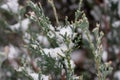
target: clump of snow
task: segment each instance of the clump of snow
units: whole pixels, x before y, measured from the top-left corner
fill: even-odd
[[[65,55],[63,52],[62,48],[58,48],[60,47],[56,48],[49,48],[51,49],[44,48],[42,51],[47,55],[49,55],[53,58],[59,58],[60,56],[60,55],[64,57]]]
[[[18,30],[21,29],[24,33],[28,28],[29,23],[30,25],[30,20],[26,18],[27,19],[22,20],[21,23],[18,23],[10,26],[10,27],[14,32],[14,30]]]
[[[115,54],[118,54],[120,50],[118,46],[114,45],[113,46],[113,47]]]
[[[112,25],[115,29],[116,28],[120,27],[120,21],[116,21],[112,23]]]
[[[14,13],[18,13],[19,7],[18,0],[9,0],[7,3],[0,6],[1,8],[7,10],[8,11],[12,11]]]
[[[31,42],[29,41],[31,37],[29,33],[25,32],[23,36],[23,40],[27,43]]]
[[[49,47],[50,45],[50,44],[46,36],[39,35],[37,39],[39,40],[40,44],[41,44],[46,47]]]
[[[85,52],[81,50],[75,50],[77,51],[73,51],[71,55],[71,59],[77,64],[77,63],[81,63],[85,61],[85,54],[84,56]]]
[[[27,71],[28,75],[30,75],[33,79],[34,80],[39,80],[38,73],[35,73],[30,70],[30,68],[26,67],[27,68],[23,67],[18,67],[20,68],[16,69],[16,71],[21,72],[25,70]],[[41,77],[46,77],[44,75]]]
[[[77,32],[80,33],[82,33],[82,29],[81,28],[77,28]]]
[[[38,78],[38,74],[36,73],[29,73],[29,74],[33,79],[34,80],[40,80]]]
[[[12,45],[9,45],[9,50],[8,55],[8,59],[13,59],[18,57],[20,52],[20,50]]]
[[[108,56],[108,52],[105,50],[104,50],[102,55],[102,59],[105,63],[107,60]]]
[[[33,79],[34,80],[39,80],[38,73],[29,73],[29,74]],[[41,80],[49,80],[49,76],[43,75],[41,75]]]
[[[55,32],[56,36],[56,37],[58,44],[64,44],[64,39],[65,35],[67,35],[65,36],[71,40],[74,39],[74,38],[76,35],[77,34],[72,31],[73,26],[69,25],[71,26],[67,26],[59,29],[59,31]],[[64,37],[63,38],[63,36],[64,36]]]
[[[40,77],[44,80],[50,80],[49,77],[50,76],[43,75]]]
[[[53,31],[56,29],[51,25],[49,25],[49,29]]]
[[[120,80],[120,71],[116,71],[114,74],[114,78],[118,80]]]
[[[66,33],[66,35],[71,37],[72,33],[73,34],[72,30],[70,26],[66,27],[64,27],[60,29],[59,34],[61,35],[65,35]]]

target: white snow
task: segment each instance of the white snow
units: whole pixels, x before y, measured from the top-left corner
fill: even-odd
[[[105,50],[104,50],[102,55],[102,59],[105,63],[107,60],[108,56],[108,52]]]
[[[42,75],[42,79],[45,80],[50,80],[49,77],[50,76]]]
[[[9,45],[9,50],[8,55],[8,59],[13,59],[18,57],[20,50],[12,45]]]
[[[7,10],[8,11],[12,11],[14,13],[18,13],[19,7],[18,0],[9,0],[7,3],[0,6],[1,8]]]
[[[69,26],[63,27],[58,30],[60,31],[55,32],[56,36],[57,43],[60,45],[63,44],[65,44],[64,41],[65,34],[68,39],[69,37],[70,43],[69,47],[72,47],[74,45],[71,40],[73,40],[76,35],[77,34],[72,31],[73,26],[71,25]],[[64,37],[63,38],[63,36],[64,36]]]
[[[45,54],[49,56],[49,55],[53,58],[59,58],[60,56],[60,55],[64,57],[65,55],[63,52],[62,48],[58,48],[60,47],[56,48],[49,48],[51,49],[44,48],[43,50]]]
[[[85,54],[85,52],[81,50],[77,50],[73,51],[71,55],[71,58],[75,63],[79,63],[84,62],[85,58],[84,52]]]
[[[115,54],[118,54],[120,50],[118,46],[114,45],[113,46],[113,47]]]
[[[30,76],[35,80],[40,80],[38,78],[38,74],[36,73],[29,73]]]
[[[51,25],[49,25],[50,30],[54,31],[56,29]]]
[[[30,76],[35,80],[39,80],[38,77],[38,73],[29,73]],[[41,75],[41,80],[49,80],[49,76],[43,75]]]
[[[28,26],[30,22],[31,21],[27,18],[23,20],[22,19],[21,24],[19,23],[12,25],[10,27],[14,32],[14,30],[18,30],[21,29],[24,33],[28,28]]]
[[[50,45],[50,44],[46,36],[40,35],[39,35],[37,39],[39,40],[40,44],[41,44],[46,47],[49,47]]]
[[[31,42],[29,41],[31,37],[29,33],[25,32],[23,36],[23,40],[27,43]]]
[[[113,22],[112,25],[115,29],[116,28],[120,27],[120,20]],[[119,5],[119,7],[120,7],[120,6]]]
[[[120,80],[120,71],[116,71],[114,74],[114,78],[117,78],[117,80]]]
[[[70,26],[66,27],[61,28],[59,33],[62,35],[65,35],[66,33],[66,35],[71,37],[72,33],[73,34],[72,30]]]

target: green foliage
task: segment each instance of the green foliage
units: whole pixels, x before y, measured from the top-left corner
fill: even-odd
[[[72,31],[76,31],[74,29],[80,28],[87,37],[87,41],[89,45],[88,45],[91,51],[91,52],[94,56],[95,66],[97,74],[96,72],[96,74],[99,80],[105,80],[106,76],[111,72],[111,68],[108,67],[110,66],[103,65],[105,64],[101,62],[102,50],[101,40],[103,36],[103,34],[101,31],[99,34],[99,28],[98,24],[97,26],[93,31],[93,32],[95,39],[96,42],[94,43],[91,38],[91,32],[89,30],[89,24],[87,19],[84,13],[80,11],[80,8],[75,14],[75,23],[72,23],[73,27],[72,28],[71,27]],[[39,53],[41,57],[41,61],[38,61],[38,65],[40,68],[42,73],[45,74],[50,74],[51,76],[54,75],[59,75],[61,74],[61,70],[64,69],[65,69],[66,77],[67,80],[74,80],[73,76],[74,74],[74,69],[71,68],[70,57],[71,51],[73,51],[74,50],[69,47],[69,46],[71,42],[71,39],[68,35],[67,37],[67,33],[64,34],[66,35],[61,35],[59,36],[63,37],[63,41],[67,46],[68,50],[64,52],[65,51],[63,51],[65,55],[65,57],[64,57],[60,55],[58,56],[62,58],[60,59],[52,58],[50,54],[51,53],[47,54],[43,51],[38,52],[39,50],[43,50],[45,48],[40,47],[39,42],[37,45],[37,48],[34,49],[33,47],[32,52],[37,53]],[[31,8],[32,8],[33,12],[30,12],[30,16],[29,18],[36,22],[42,29],[45,36],[47,36],[48,40],[51,41],[51,40],[55,42],[53,43],[52,41],[52,45],[53,44],[57,42],[56,32],[51,30],[49,27],[50,24],[51,26],[49,19],[46,17],[45,16],[43,12],[44,12],[40,4],[40,8],[38,5],[34,4],[31,2],[28,3]],[[51,38],[47,35],[50,31],[56,36],[53,38]],[[67,60],[68,64],[67,63],[68,67],[67,69],[67,66],[65,66],[64,60]],[[79,21],[78,19],[79,15],[80,17],[82,14],[82,17]],[[67,21],[67,17],[66,20],[66,24],[71,24]],[[55,46],[53,47],[59,47],[59,45]],[[36,42],[36,39],[33,41]],[[33,45],[36,45],[36,44],[33,43]],[[80,4],[81,6],[81,1]],[[65,25],[68,26],[70,25]],[[30,44],[32,43],[31,41]],[[77,44],[77,41],[76,42]],[[84,76],[83,77],[84,79]]]
[[[75,21],[72,23],[69,22],[67,17],[66,16],[65,22],[66,22],[64,26],[60,25],[58,19],[56,12],[55,6],[53,3],[53,1],[51,4],[53,8],[54,13],[58,26],[54,27],[52,25],[48,17],[45,16],[44,11],[40,3],[39,4],[35,4],[31,1],[28,1],[28,5],[31,9],[31,13],[30,11],[27,16],[31,21],[31,22],[36,23],[40,30],[40,32],[38,29],[38,32],[32,31],[31,27],[30,29],[26,32],[30,34],[30,37],[29,42],[24,45],[27,50],[28,48],[29,56],[30,60],[27,60],[27,58],[22,57],[22,65],[20,65],[18,70],[14,70],[14,69],[10,67],[11,72],[14,73],[11,75],[16,75],[14,79],[14,77],[10,77],[8,80],[16,79],[18,78],[28,80],[34,80],[34,77],[30,75],[34,72],[37,76],[38,75],[39,80],[44,80],[43,75],[47,75],[48,76],[53,80],[57,80],[61,79],[62,75],[66,80],[86,80],[90,78],[89,74],[87,71],[80,75],[78,75],[76,76],[74,69],[75,69],[75,65],[73,61],[72,63],[71,55],[74,50],[79,49],[79,42],[82,41],[85,48],[89,49],[90,54],[93,55],[92,59],[94,64],[95,72],[95,74],[98,79],[99,80],[105,80],[106,78],[111,72],[112,71],[111,62],[107,63],[103,63],[102,60],[103,46],[101,45],[102,37],[104,36],[103,32],[100,32],[99,27],[99,25],[95,25],[98,26],[92,30],[94,31],[90,32],[89,27],[89,23],[87,18],[84,12],[82,11],[81,10],[82,1],[80,1],[78,10],[75,13]],[[41,42],[37,39],[39,34],[40,35],[47,37],[47,39],[50,44],[51,45],[47,48],[43,45],[39,43]],[[7,30],[12,30],[8,28],[8,24],[4,19],[0,19],[0,25],[5,26],[2,28],[5,28]],[[33,68],[30,61],[32,61],[32,59],[35,64],[35,68],[36,66],[38,70],[37,71],[33,70]],[[21,9],[21,10],[18,14],[22,16],[23,17],[26,10],[25,9]],[[85,35],[86,37],[85,41],[84,39],[82,40],[82,34],[86,34]],[[11,18],[11,14],[8,14],[6,13],[8,19]],[[78,34],[77,29],[81,29],[81,34]],[[18,19],[15,21],[19,21],[21,25],[21,20],[22,18]],[[94,41],[91,37],[92,34],[94,37]],[[79,35],[77,39],[75,39],[76,35]],[[2,68],[5,68],[7,66],[2,66]],[[30,71],[27,71],[27,69],[30,69]],[[54,29],[51,29],[51,25],[52,27]],[[4,40],[0,41],[1,42]],[[64,77],[63,75],[64,73]]]

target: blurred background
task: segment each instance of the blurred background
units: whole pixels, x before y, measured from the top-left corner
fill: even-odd
[[[18,68],[18,67],[23,64],[21,63],[23,59],[28,59],[29,61],[29,56],[31,56],[28,49],[24,48],[24,45],[28,43],[29,41],[25,38],[27,37],[28,39],[29,35],[28,36],[27,31],[31,26],[31,30],[34,31],[39,32],[40,29],[38,28],[36,24],[31,22],[26,16],[31,9],[31,8],[27,6],[27,0],[0,0],[0,80],[29,80],[26,76],[19,73],[14,70]],[[94,28],[96,27],[96,23],[100,23],[100,31],[103,31],[105,35],[104,36],[102,40],[102,42],[104,50],[102,54],[102,59],[103,63],[107,62],[112,61],[111,67],[112,65],[113,69],[112,73],[108,75],[106,80],[120,80],[120,0],[83,0],[81,11],[82,9],[85,13],[89,21],[89,29],[90,31]],[[84,74],[84,80],[95,80],[96,75],[93,66],[94,63],[92,61],[93,58],[89,51],[86,47],[84,47],[82,42],[81,41],[78,45],[82,46],[77,50],[72,53],[71,57],[74,61],[76,65],[75,72],[76,75]],[[67,15],[70,22],[74,21],[75,16],[75,12],[78,8],[79,0],[54,0],[54,4],[55,4],[59,20],[61,24],[65,24],[65,18]],[[41,3],[43,7],[45,15],[50,18],[52,25],[56,26],[56,23],[53,11],[51,6],[48,2],[47,0],[30,0],[36,3]],[[33,70],[37,72],[38,71],[36,66],[34,65],[34,61],[30,61],[29,63],[31,64]],[[47,46],[48,48],[49,43],[43,42],[42,43],[42,44]]]

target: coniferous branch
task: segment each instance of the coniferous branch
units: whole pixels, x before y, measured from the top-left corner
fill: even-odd
[[[52,45],[54,41],[57,45],[56,47],[56,45],[52,48],[45,48],[41,47],[41,45],[37,41],[35,36],[33,35],[32,34],[33,38],[31,36],[31,40],[28,47],[32,53],[37,53],[41,60],[39,60],[37,61],[38,65],[38,67],[42,70],[38,73],[42,73],[39,75],[39,79],[42,74],[51,75],[49,76],[54,76],[55,74],[60,75],[61,75],[62,68],[63,69],[65,69],[65,75],[67,80],[73,80],[77,77],[74,77],[74,62],[72,61],[70,56],[72,52],[76,48],[74,48],[77,42],[75,43],[71,41],[75,38],[76,32],[75,30],[79,28],[81,29],[83,33],[87,36],[86,38],[89,44],[90,45],[88,45],[91,51],[91,52],[94,56],[95,66],[97,74],[98,80],[104,80],[111,70],[111,68],[107,65],[109,64],[105,65],[101,62],[102,50],[101,40],[103,36],[103,34],[101,31],[99,34],[99,27],[97,26],[93,31],[93,32],[95,39],[95,44],[91,38],[91,33],[89,30],[89,23],[87,19],[85,14],[84,13],[80,11],[80,6],[78,9],[76,13],[75,12],[76,19],[75,17],[75,22],[70,25],[67,25],[63,27],[62,28],[58,26],[59,29],[56,31],[53,26],[53,29],[50,28],[50,26],[51,24],[48,18],[44,15],[43,10],[40,4],[40,8],[38,5],[31,2],[29,2],[29,6],[32,8],[33,12],[30,12],[30,14],[29,18],[38,24],[42,29],[45,36],[47,36],[48,39]],[[66,24],[70,24],[69,23],[66,18]],[[51,39],[51,35],[49,35],[50,32],[53,36]],[[79,20],[79,16],[82,16],[81,20],[80,18]],[[107,68],[109,68],[109,70],[107,73]],[[81,6],[81,1],[80,4]],[[52,40],[53,42],[50,41]],[[83,77],[84,79],[84,74]],[[57,22],[57,19],[56,20]]]

